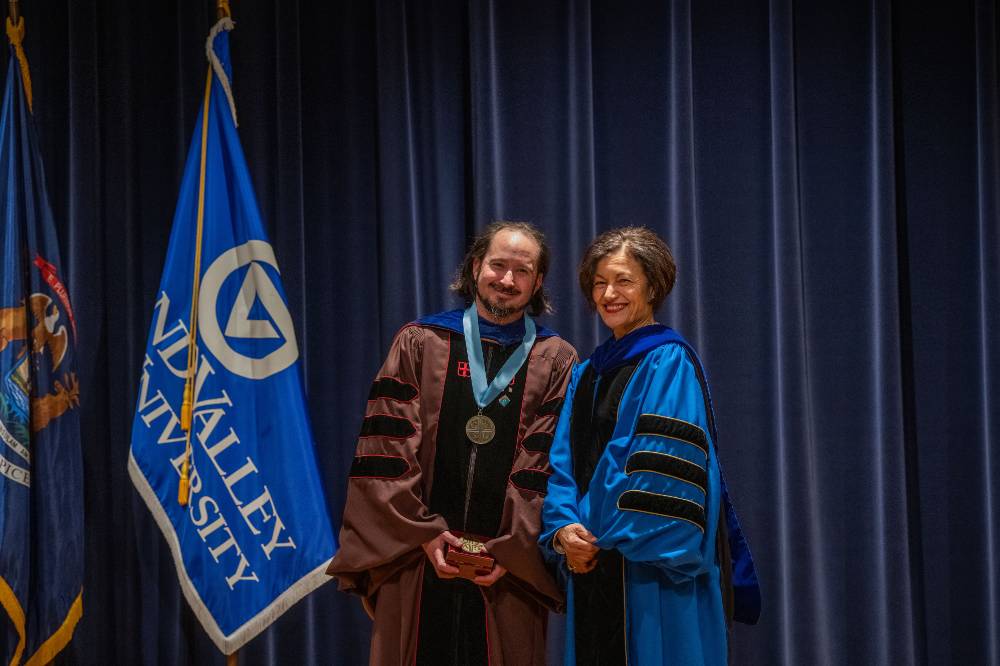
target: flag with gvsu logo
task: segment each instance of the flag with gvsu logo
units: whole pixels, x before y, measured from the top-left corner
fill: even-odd
[[[42,163],[34,133],[29,69],[22,46],[24,18],[15,25],[7,19],[7,33],[11,43],[0,121],[0,210],[3,216],[2,261],[0,268],[0,525],[0,604],[7,615],[3,660],[10,665],[47,663],[67,645],[83,612],[83,513],[82,462],[79,423],[80,388],[75,370],[77,329],[64,277],[52,211],[49,206]]]
[[[297,343],[274,252],[268,242],[237,133],[235,108],[231,94],[228,32],[234,25],[227,16],[214,25],[205,48],[210,63],[204,98],[185,167],[160,286],[155,301],[134,416],[129,464],[131,478],[160,528],[173,555],[182,591],[208,634],[223,653],[231,654],[269,625],[290,606],[330,578],[324,572],[337,547],[318,471],[304,394]]]

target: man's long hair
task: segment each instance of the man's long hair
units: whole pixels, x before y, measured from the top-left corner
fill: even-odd
[[[495,235],[502,231],[514,231],[522,233],[535,241],[539,245],[540,250],[536,268],[538,275],[543,277],[543,282],[530,301],[527,308],[528,314],[536,316],[553,312],[553,310],[544,288],[544,277],[548,271],[550,260],[550,251],[544,235],[538,228],[528,222],[499,220],[490,224],[473,240],[462,262],[450,287],[452,291],[459,295],[469,304],[475,301],[477,293],[476,277],[473,273],[473,264],[476,259],[482,262]]]

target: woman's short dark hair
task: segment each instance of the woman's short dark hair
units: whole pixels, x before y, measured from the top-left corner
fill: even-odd
[[[598,263],[605,257],[622,249],[640,265],[649,283],[650,291],[649,300],[654,311],[660,306],[675,285],[677,269],[670,249],[656,233],[644,227],[633,226],[613,229],[605,232],[598,236],[585,251],[578,270],[580,287],[588,304],[592,309],[596,308],[593,297],[593,286]]]
[[[538,275],[544,277],[548,272],[550,260],[550,251],[544,234],[536,227],[528,222],[499,220],[490,224],[473,240],[462,262],[450,287],[452,291],[461,296],[467,304],[474,302],[477,294],[476,277],[473,273],[473,264],[477,259],[481,262],[484,258],[494,237],[501,231],[519,232],[534,240],[539,246],[540,250],[536,268]],[[537,316],[554,311],[546,294],[543,282],[528,304],[528,315]]]

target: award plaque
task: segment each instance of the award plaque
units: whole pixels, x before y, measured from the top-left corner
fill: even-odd
[[[470,580],[478,576],[489,574],[493,569],[496,560],[485,551],[485,539],[471,535],[456,534],[462,541],[461,547],[456,547],[446,543],[445,559],[447,563],[459,569],[459,576]]]

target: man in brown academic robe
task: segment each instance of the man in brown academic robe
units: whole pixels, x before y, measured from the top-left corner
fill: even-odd
[[[542,233],[525,223],[493,223],[471,246],[453,288],[474,307],[424,317],[399,331],[372,387],[351,472],[338,552],[329,569],[343,590],[360,595],[374,622],[371,649],[371,664],[543,664],[545,660],[545,626],[548,610],[562,610],[563,596],[541,558],[536,543],[549,472],[548,450],[576,354],[571,345],[539,325],[530,352],[518,367],[518,350],[530,342],[524,314],[540,315],[549,308],[541,285],[550,260]],[[471,361],[462,316],[477,317],[482,351],[480,370],[501,393],[484,406],[478,405],[471,378],[477,363]],[[445,562],[447,547],[462,548],[460,536],[486,544],[484,554],[495,561],[489,573],[471,574]],[[485,417],[494,436],[486,443],[481,442],[477,414]]]

